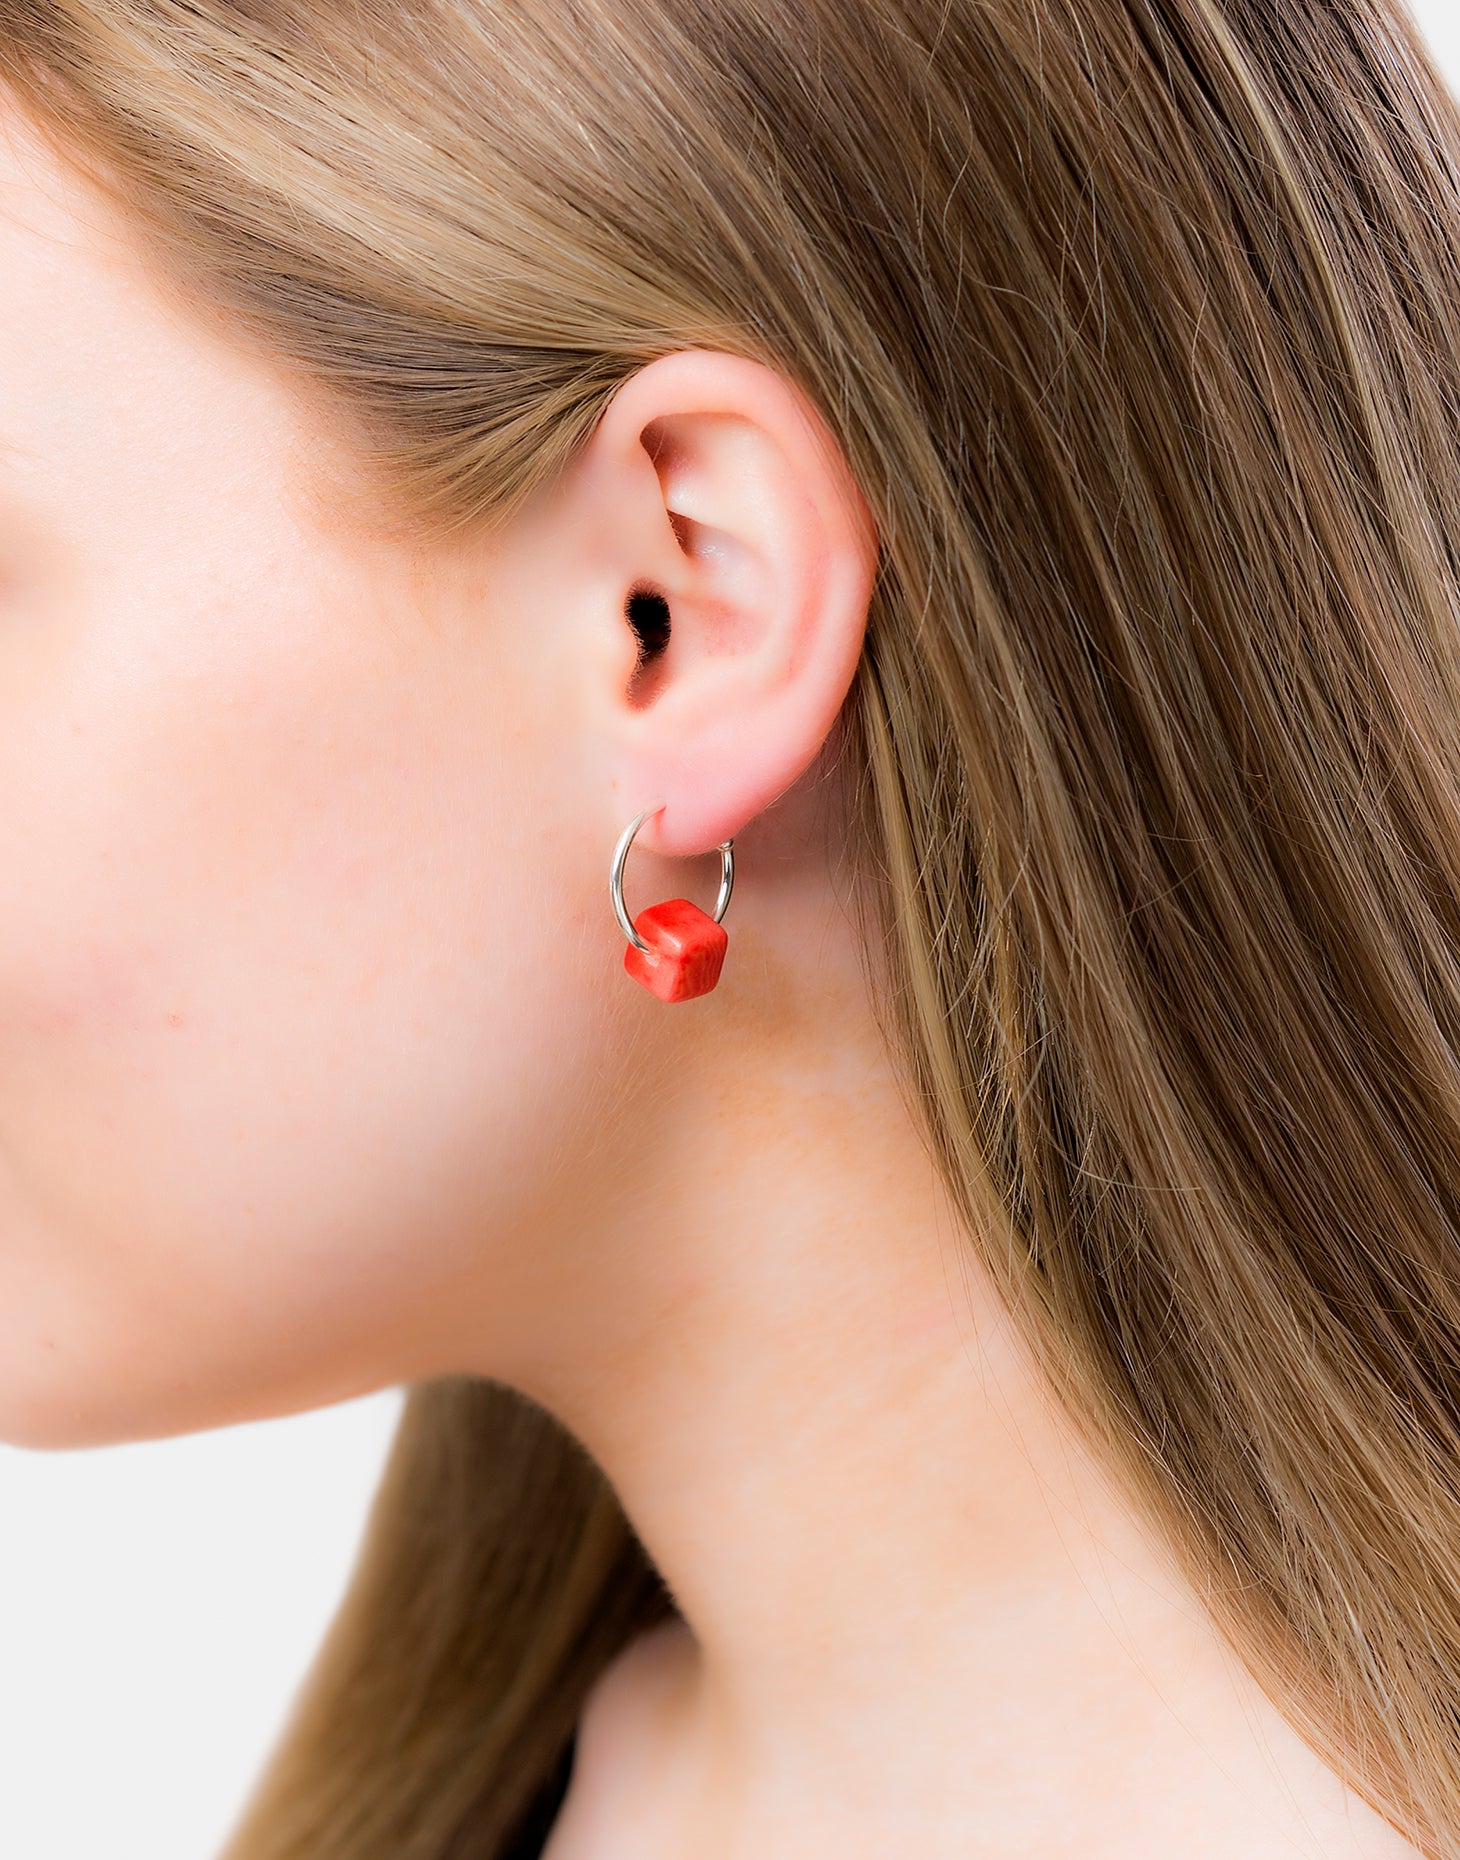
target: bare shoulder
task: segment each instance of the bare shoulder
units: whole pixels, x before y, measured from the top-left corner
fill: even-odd
[[[579,1761],[585,1769],[599,1756],[611,1762],[650,1736],[683,1695],[683,1689],[694,1664],[695,1641],[681,1617],[673,1616],[636,1636],[608,1665],[591,1691],[580,1719],[578,1734]]]
[[[591,1690],[580,1718],[570,1787],[542,1860],[616,1860],[620,1854],[641,1856],[656,1849],[652,1825],[674,1792],[665,1773],[666,1734],[680,1711],[695,1667],[696,1641],[681,1619],[675,1616],[638,1635],[610,1663]]]

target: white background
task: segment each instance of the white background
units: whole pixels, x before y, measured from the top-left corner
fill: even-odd
[[[0,1855],[6,1860],[210,1860],[232,1822],[344,1583],[399,1407],[398,1390],[311,1414],[177,1440],[66,1454],[35,1454],[0,1446]],[[1415,9],[1452,76],[1460,75],[1460,0],[1420,0]]]
[[[1460,9],[1455,0],[1414,0],[1410,10],[1429,36],[1431,44],[1449,74],[1452,84],[1460,80]]]
[[[343,1586],[401,1397],[389,1392],[309,1414],[165,1441],[70,1453],[33,1453],[0,1446],[0,1855],[6,1860],[208,1860],[223,1840]]]

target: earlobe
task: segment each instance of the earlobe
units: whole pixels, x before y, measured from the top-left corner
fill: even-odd
[[[655,807],[639,837],[648,850],[679,856],[720,846],[809,768],[834,725],[859,660],[876,560],[875,534],[869,513],[831,434],[798,389],[775,371],[745,357],[685,350],[650,363],[620,389],[596,436],[623,470],[600,472],[597,484],[633,507],[604,522],[601,532],[621,537],[623,621],[636,636],[634,671],[605,712],[618,741],[602,746],[616,774],[616,795]]]

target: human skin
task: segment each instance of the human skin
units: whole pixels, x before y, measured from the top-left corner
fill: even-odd
[[[0,121],[0,870],[0,1438],[43,1448],[170,1434],[296,1410],[438,1372],[501,1376],[549,1406],[599,1457],[684,1614],[628,1650],[594,1693],[550,1860],[1065,1856],[1383,1856],[1413,1851],[1311,1756],[1232,1659],[1164,1550],[1046,1400],[946,1200],[882,1048],[848,899],[843,810],[825,755],[860,649],[877,554],[870,514],[815,412],[771,369],[710,351],[663,356],[623,385],[577,462],[501,535],[412,548],[362,520],[342,439],[323,405],[151,277],[129,232],[11,110]],[[711,996],[669,1008],[628,979],[605,885],[614,839],[648,805],[627,875],[631,910],[664,896],[714,897],[716,842],[734,835],[738,866],[724,979]],[[638,686],[624,596],[642,582],[664,592],[673,623],[664,661]]]

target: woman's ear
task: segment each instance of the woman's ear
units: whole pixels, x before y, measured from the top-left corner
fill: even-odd
[[[784,376],[753,360],[713,351],[675,351],[648,364],[619,388],[582,452],[574,504],[594,533],[596,570],[623,593],[614,624],[630,633],[628,671],[621,651],[590,655],[603,674],[592,707],[612,817],[663,807],[644,822],[638,844],[674,856],[702,853],[734,835],[808,768],[834,726],[860,655],[877,561],[876,525],[833,436],[806,396]]]

